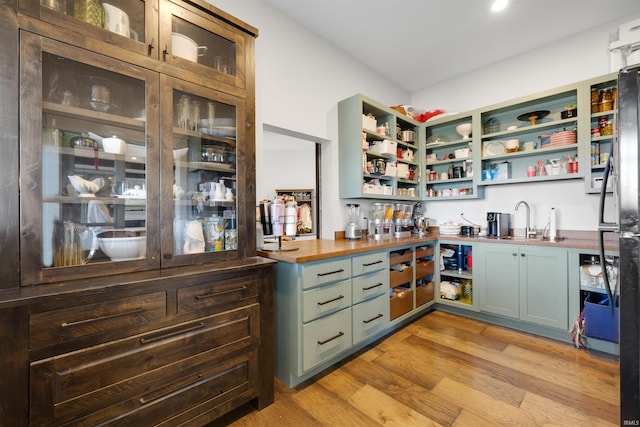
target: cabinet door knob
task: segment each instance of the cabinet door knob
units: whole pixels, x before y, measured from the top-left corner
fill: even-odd
[[[517,256],[517,253],[512,253],[512,256]]]
[[[527,255],[525,253],[521,253],[520,255],[521,257],[525,257]]]
[[[155,47],[155,40],[156,39],[152,38],[150,43],[148,45],[148,56],[150,56],[152,52]]]

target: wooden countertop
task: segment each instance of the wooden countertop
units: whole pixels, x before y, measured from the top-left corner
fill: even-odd
[[[375,240],[371,238],[364,238],[360,240],[346,240],[342,239],[332,240],[326,239],[283,241],[281,247],[285,250],[279,251],[258,250],[258,255],[280,261],[292,263],[301,263],[357,254],[372,251],[389,249],[406,245],[412,245],[439,240],[450,242],[460,242],[460,244],[489,243],[512,244],[551,247],[559,247],[571,249],[582,249],[594,251],[598,249],[597,232],[563,230],[559,232],[560,238],[556,241],[550,241],[539,238],[533,239],[526,239],[522,237],[498,238],[482,237],[450,236],[440,235],[436,228],[423,237],[414,236],[403,238],[393,238],[381,240]],[[612,233],[606,233],[605,249],[609,251],[618,251],[618,245]],[[276,247],[275,243],[268,246]],[[296,250],[286,250],[291,248]]]

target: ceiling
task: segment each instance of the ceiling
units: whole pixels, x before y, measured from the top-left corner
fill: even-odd
[[[510,0],[507,8],[497,13],[491,12],[491,0],[263,0],[269,4],[410,92],[418,90],[495,62],[500,61],[546,44],[640,12],[640,0]]]

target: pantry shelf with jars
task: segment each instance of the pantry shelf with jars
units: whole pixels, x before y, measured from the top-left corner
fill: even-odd
[[[427,199],[468,199],[482,197],[482,189],[478,189],[474,179],[474,158],[479,159],[477,152],[474,148],[474,136],[479,133],[474,131],[474,116],[467,114],[461,114],[430,120],[425,127],[425,137],[426,167],[424,177]]]
[[[340,102],[338,106],[339,114],[339,143],[340,196],[344,198],[359,198],[413,200],[418,200],[422,197],[420,185],[421,175],[420,142],[421,128],[420,123],[407,116],[362,95],[356,95]]]
[[[615,132],[614,125],[617,113],[617,74],[613,73],[585,82],[583,90],[589,93],[589,97],[584,102],[585,111],[589,111],[588,128],[584,128],[584,139],[590,141],[588,148],[585,152],[583,165],[587,171],[585,177],[585,187],[587,193],[597,193],[601,191],[605,166],[610,155]],[[606,192],[612,192],[611,179]]]

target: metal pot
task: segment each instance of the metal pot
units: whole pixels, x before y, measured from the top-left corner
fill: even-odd
[[[172,35],[172,49],[174,55],[194,62],[198,62],[198,56],[202,56],[207,50],[207,46],[198,46],[196,42],[190,38],[182,34],[177,33],[173,32]]]
[[[401,141],[406,142],[416,142],[416,132],[411,130],[405,130],[400,132],[399,136]]]

